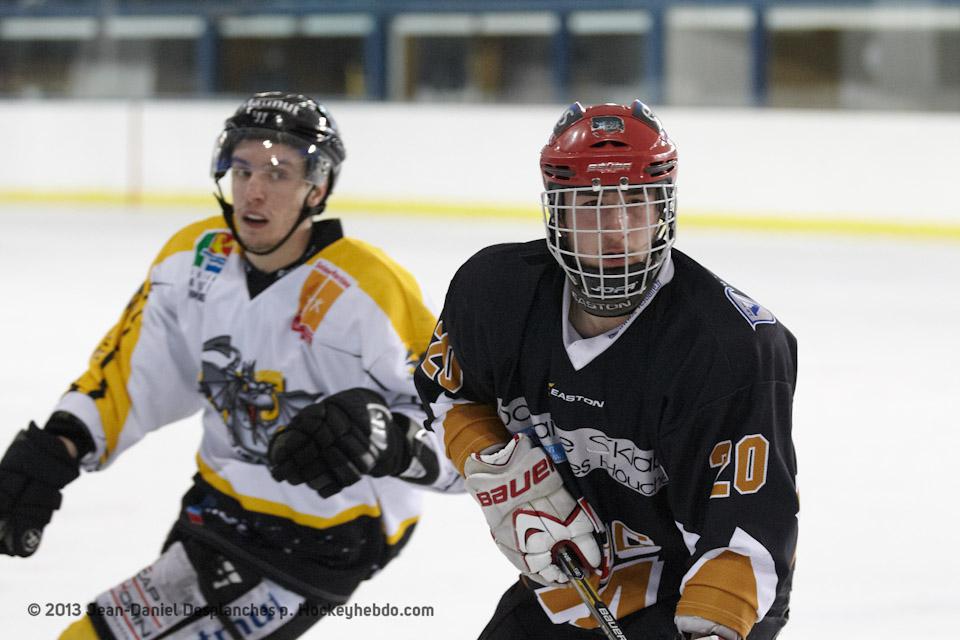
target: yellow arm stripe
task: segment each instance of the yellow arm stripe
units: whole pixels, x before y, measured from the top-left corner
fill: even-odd
[[[125,387],[130,374],[130,361],[133,349],[139,338],[143,311],[150,288],[148,280],[136,292],[127,306],[120,320],[105,336],[91,357],[88,370],[75,381],[71,389],[85,394],[92,398],[98,411],[106,439],[106,450],[101,458],[103,464],[115,449],[130,408],[130,399]]]
[[[446,455],[453,463],[462,476],[466,460],[470,454],[479,452],[490,446],[507,442],[511,437],[493,407],[488,405],[476,403],[455,404],[443,417],[444,441]]]
[[[758,604],[756,581],[750,559],[746,556],[729,551],[725,551],[716,557],[706,562],[686,583],[676,611],[677,615],[699,616],[726,626],[738,632],[745,639],[755,623]]]
[[[230,482],[220,476],[208,465],[201,458],[198,453],[196,460],[202,478],[209,484],[222,493],[236,499],[244,509],[254,512],[285,518],[305,526],[318,529],[328,528],[354,520],[362,516],[378,517],[382,514],[379,505],[360,504],[330,517],[326,517],[300,513],[285,504],[241,494],[235,490]],[[410,526],[405,522],[403,526]]]
[[[101,419],[102,426],[106,440],[106,450],[100,461],[105,462],[115,450],[130,409],[131,400],[125,388],[131,372],[131,358],[140,336],[142,316],[151,288],[151,284],[148,270],[148,277],[130,300],[119,321],[100,342],[90,359],[88,370],[75,381],[72,389],[90,396],[94,401]],[[224,223],[221,217],[213,217],[190,225],[181,230],[168,241],[151,265],[150,269],[175,253],[192,250],[198,238],[205,231],[224,228]]]
[[[388,317],[395,331],[410,353],[418,359],[423,355],[431,338],[436,319],[424,303],[422,293],[418,284],[411,274],[376,247],[352,238],[342,238],[322,250],[311,262],[319,258],[328,260],[346,272],[357,281],[359,287],[372,298]]]

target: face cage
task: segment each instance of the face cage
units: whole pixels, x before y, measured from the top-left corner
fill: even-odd
[[[245,140],[260,140],[274,144],[282,144],[297,151],[304,160],[306,169],[304,181],[317,187],[330,177],[333,166],[332,162],[320,149],[318,144],[309,142],[287,133],[270,129],[242,128],[222,132],[216,143],[211,161],[211,176],[216,183],[228,172],[232,164],[233,152],[238,143]]]
[[[620,185],[548,189],[540,195],[548,247],[575,287],[589,299],[605,302],[627,300],[644,292],[653,282],[676,238],[676,185],[663,183],[632,185],[626,183],[624,178]],[[576,205],[576,196],[588,194],[596,198],[596,204]],[[643,193],[643,202],[629,202],[639,193]],[[605,265],[604,261],[623,261],[622,265]],[[609,203],[610,193],[617,193],[617,202]],[[616,252],[605,251],[604,246],[617,246]],[[638,233],[643,240],[631,244],[631,237],[636,238]],[[583,244],[594,244],[595,250],[589,252]],[[585,264],[585,260],[592,260],[598,264]],[[594,242],[588,242],[592,234]]]

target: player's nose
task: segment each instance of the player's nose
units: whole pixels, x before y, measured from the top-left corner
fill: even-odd
[[[263,176],[262,172],[254,171],[247,183],[246,195],[249,200],[261,200],[265,197],[267,186],[266,178]]]

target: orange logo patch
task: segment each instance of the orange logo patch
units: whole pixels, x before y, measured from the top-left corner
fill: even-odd
[[[302,339],[308,343],[312,343],[313,336],[319,325],[335,301],[352,284],[341,274],[318,262],[308,275],[300,292],[298,312],[292,321],[292,329],[301,335]]]

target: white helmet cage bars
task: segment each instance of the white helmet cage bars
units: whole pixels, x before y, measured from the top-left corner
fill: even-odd
[[[676,186],[671,181],[641,184],[629,184],[625,176],[615,186],[601,185],[599,180],[594,180],[592,186],[547,188],[540,196],[548,247],[573,285],[572,292],[579,303],[594,315],[611,316],[627,313],[637,306],[639,296],[649,291],[675,240],[676,220]]]

